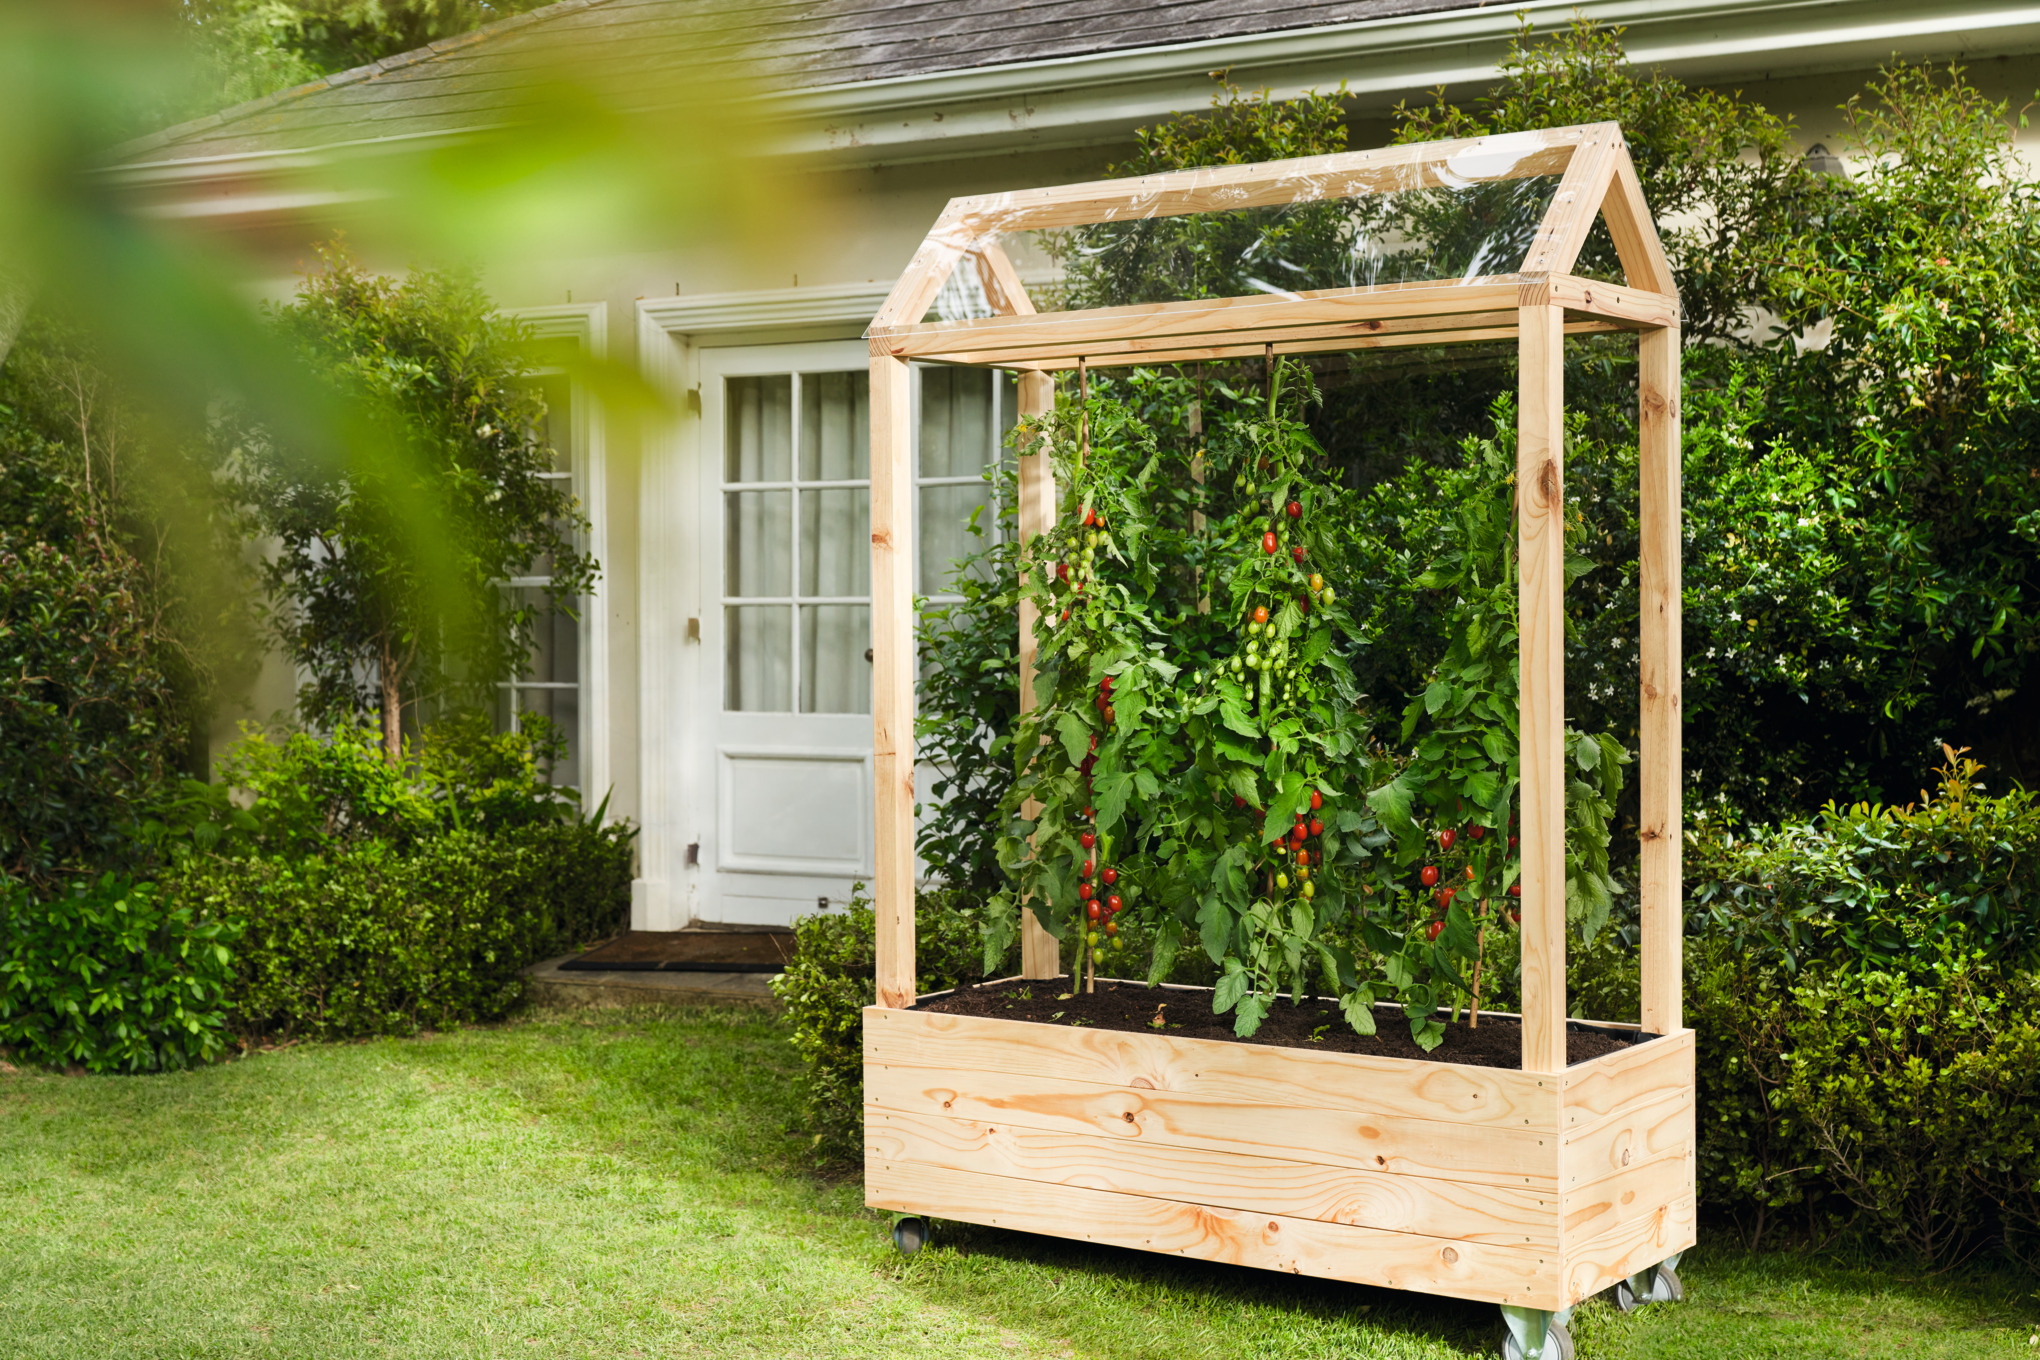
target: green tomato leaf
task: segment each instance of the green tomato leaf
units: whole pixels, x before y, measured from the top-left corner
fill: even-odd
[[[1065,711],[1057,719],[1057,730],[1069,760],[1073,764],[1079,764],[1089,752],[1090,730],[1078,714]]]

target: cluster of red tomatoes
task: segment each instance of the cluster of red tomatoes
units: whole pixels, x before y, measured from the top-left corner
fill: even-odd
[[[1086,915],[1086,940],[1095,961],[1107,946],[1116,950],[1124,947],[1115,918],[1124,905],[1122,894],[1113,890],[1118,882],[1118,870],[1108,865],[1098,872],[1099,844],[1094,825],[1095,808],[1087,803],[1082,813],[1086,828],[1079,833],[1079,842],[1086,855],[1080,866],[1078,896]],[[1097,705],[1107,724],[1113,721],[1110,700],[1114,677],[1107,676],[1101,681]],[[1098,737],[1095,733],[1090,736],[1089,751],[1078,766],[1089,796],[1091,772],[1095,765]]]
[[[1274,859],[1269,868],[1276,892],[1291,892],[1307,902],[1317,895],[1312,869],[1321,869],[1323,864],[1322,837],[1325,825],[1317,814],[1325,807],[1322,791],[1314,790],[1310,794],[1309,811],[1299,811],[1290,832],[1273,842]],[[1246,799],[1235,795],[1235,807],[1247,807]],[[1258,819],[1264,814],[1256,807],[1253,813]]]
[[[1465,883],[1440,888],[1442,872],[1437,864],[1429,864],[1420,869],[1419,878],[1424,889],[1433,890],[1434,914],[1426,929],[1428,939],[1435,940],[1444,928],[1446,914]],[[1441,853],[1448,856],[1462,840],[1479,844],[1485,837],[1489,829],[1480,825],[1470,825],[1462,829],[1447,828],[1436,834]],[[1512,883],[1506,894],[1511,900],[1520,901],[1521,883]],[[1463,865],[1464,880],[1469,884],[1477,878],[1472,863]],[[1512,859],[1518,846],[1518,837],[1511,833],[1507,838],[1507,849]],[[1508,921],[1520,923],[1520,912],[1513,909],[1508,913]],[[1475,910],[1484,915],[1488,904],[1484,899]],[[1511,813],[1510,823],[1513,829],[1514,817]]]

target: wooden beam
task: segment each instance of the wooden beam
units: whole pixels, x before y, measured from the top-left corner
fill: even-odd
[[[871,363],[870,501],[876,856],[875,890],[876,996],[879,1007],[910,1007],[916,999],[915,935],[914,709],[915,655],[911,370],[907,362],[875,357]]]
[[[1033,538],[1053,525],[1056,514],[1056,493],[1051,456],[1045,452],[1023,453],[1018,460],[1018,526],[1024,562],[1028,560],[1026,548]],[[1048,979],[1060,975],[1059,942],[1040,924],[1031,908],[1023,907],[1021,928],[1022,976],[1029,979]],[[1038,701],[1035,689],[1037,607],[1024,597],[1018,609],[1020,706],[1023,713],[1032,712]],[[1030,372],[1019,375],[1019,414],[1023,420],[1051,412],[1054,404],[1053,380],[1044,372]],[[1039,815],[1040,805],[1030,800],[1021,811],[1029,820]]]
[[[1588,127],[1584,139],[1574,153],[1521,266],[1525,272],[1560,274],[1570,271],[1594,221],[1613,171],[1612,148],[1623,141],[1619,128],[1611,123]]]
[[[1036,310],[1015,268],[1003,248],[994,240],[979,240],[972,249],[972,255],[985,296],[995,310],[1002,314],[1033,315]]]
[[[1563,311],[1558,306],[1524,307],[1519,328],[1519,437],[1516,491],[1519,555],[1520,771],[1522,1066],[1525,1072],[1558,1073],[1566,1067],[1564,646]]]
[[[1160,303],[962,321],[882,325],[875,322],[867,333],[872,354],[906,358],[949,358],[965,352],[981,354],[1043,349],[1058,353],[1110,353],[1115,342],[1168,336],[1207,340],[1235,336],[1244,330],[1272,330],[1320,324],[1352,324],[1415,317],[1443,317],[1523,306],[1522,289],[1528,279],[1506,274],[1463,283],[1437,281],[1305,292],[1275,298],[1268,295]]]
[[[1677,298],[1676,280],[1666,257],[1626,144],[1615,158],[1612,176],[1601,209],[1630,287]]]
[[[1563,174],[1577,146],[1590,132],[1615,125],[1597,124],[1242,165],[1220,166],[959,199],[950,204],[958,222],[975,235],[1023,231],[1350,198],[1390,191]]]
[[[1669,328],[1644,333],[1640,338],[1639,370],[1640,488],[1640,752],[1639,759],[1642,1024],[1647,1031],[1668,1035],[1682,1027],[1682,627],[1680,371],[1680,332]]]
[[[1336,330],[1325,338],[1250,339],[1231,343],[1210,343],[1126,353],[1074,355],[1030,354],[1026,361],[1030,367],[1044,371],[1062,371],[1076,368],[1081,360],[1092,370],[1169,363],[1188,363],[1236,358],[1261,358],[1271,345],[1278,355],[1345,352],[1375,349],[1513,342],[1517,337],[1516,312],[1511,311],[1505,324],[1472,329],[1416,330],[1378,334],[1356,334],[1349,329]],[[1565,322],[1566,335],[1623,333],[1639,329],[1634,323],[1592,319]],[[966,354],[933,361],[966,364],[1012,363],[1010,354],[970,355]]]
[[[1571,275],[1553,276],[1548,283],[1548,300],[1572,311],[1629,323],[1640,328],[1676,327],[1681,319],[1677,298],[1626,286]]]
[[[931,229],[875,316],[872,325],[875,329],[919,322],[958,263],[969,250],[975,239],[974,235],[960,228],[956,220],[957,200],[952,202]]]

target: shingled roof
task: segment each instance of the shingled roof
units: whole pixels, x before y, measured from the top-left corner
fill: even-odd
[[[675,80],[735,71],[742,62],[774,89],[811,89],[1206,41],[1433,12],[1481,8],[1478,0],[1090,0],[691,0],[567,0],[447,41],[333,76],[158,133],[124,148],[123,161],[190,160],[315,147],[341,141],[452,133],[499,122],[523,83],[563,56],[595,63],[621,100],[654,103]]]

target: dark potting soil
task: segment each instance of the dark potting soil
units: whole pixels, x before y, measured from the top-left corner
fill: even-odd
[[[1254,1036],[1243,1040],[1234,1035],[1232,1018],[1211,1013],[1211,992],[1201,989],[1150,988],[1134,983],[1099,982],[1089,995],[1073,989],[1069,977],[1046,981],[1005,981],[966,987],[922,1003],[916,1008],[935,1012],[1263,1045],[1513,1069],[1520,1069],[1521,1029],[1518,1019],[1483,1016],[1477,1028],[1469,1028],[1463,1010],[1457,1023],[1447,1023],[1442,1043],[1428,1054],[1415,1043],[1399,1008],[1378,1008],[1376,1035],[1358,1035],[1331,1001],[1294,1005],[1279,999]],[[1633,1045],[1629,1032],[1568,1028],[1567,1062],[1577,1064]]]

